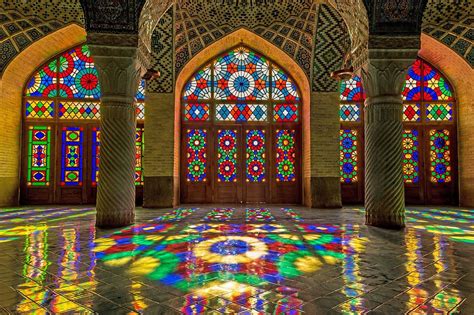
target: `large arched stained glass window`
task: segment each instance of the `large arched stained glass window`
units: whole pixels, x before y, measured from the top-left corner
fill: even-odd
[[[83,45],[66,51],[40,67],[26,83],[24,95],[25,149],[27,162],[24,168],[22,196],[24,202],[92,202],[90,190],[95,188],[99,182],[100,156],[100,102],[101,90],[97,72],[88,45]],[[142,161],[145,84],[142,80],[136,95],[137,127],[137,152],[136,183],[139,187],[143,182],[143,174]],[[78,199],[70,199],[73,194],[82,197]]]
[[[282,185],[286,183],[299,183],[300,179],[298,172],[300,156],[298,152],[300,127],[300,96],[297,86],[288,74],[264,56],[245,47],[238,47],[206,64],[190,78],[184,88],[182,96],[182,113],[184,144],[187,152],[183,158],[185,192],[194,183],[205,183],[217,189],[231,182],[238,196],[242,190],[242,196],[231,201],[238,202],[245,198],[245,190],[253,184],[269,186],[261,191],[278,189],[270,187],[272,182]],[[199,201],[187,198],[183,201]],[[256,188],[248,194],[257,192]],[[213,201],[224,201],[220,199]]]
[[[436,188],[446,184],[455,189],[454,185],[456,158],[455,154],[456,132],[455,101],[452,87],[441,72],[428,63],[419,58],[414,63],[408,71],[405,85],[402,92],[403,102],[403,120],[404,124],[402,145],[403,151],[403,175],[406,188],[407,200],[425,199],[436,196]],[[362,105],[365,98],[360,77],[356,76],[349,80],[342,82],[340,87],[341,155],[341,182],[357,185],[363,169],[363,116]],[[357,146],[353,146],[354,141],[357,141]]]

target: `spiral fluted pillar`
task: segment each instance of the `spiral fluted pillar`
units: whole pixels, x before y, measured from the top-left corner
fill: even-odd
[[[140,78],[143,72],[139,59],[137,45],[137,37],[132,35],[109,35],[99,34],[95,38],[93,34],[89,34],[88,39],[95,64],[98,70],[102,93],[100,114],[101,118],[100,130],[101,136],[100,166],[96,210],[96,226],[101,227],[121,227],[134,223],[135,195],[135,149],[136,119],[134,98]]]
[[[416,43],[415,47],[404,47],[403,42],[397,47],[390,43],[392,49],[373,47],[369,44],[369,62],[362,70],[363,83],[367,96],[365,103],[365,196],[366,224],[379,227],[396,229],[405,227],[405,202],[402,166],[402,99],[401,92],[404,84],[407,71],[415,59],[418,51],[419,39],[414,38],[407,43]],[[379,45],[384,43],[380,39],[375,43]]]

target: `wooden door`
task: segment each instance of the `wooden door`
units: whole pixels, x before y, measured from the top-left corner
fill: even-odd
[[[217,125],[213,130],[213,142],[214,154],[211,161],[212,165],[213,187],[213,202],[218,203],[243,203],[242,197],[243,167],[243,154],[242,150],[243,146],[242,135],[242,127],[238,125]]]
[[[244,173],[245,173],[243,183],[243,199],[245,203],[263,203],[269,201],[269,183],[270,173],[269,160],[270,142],[268,129],[264,126],[256,126],[254,127],[247,127],[243,136],[243,143],[244,143],[242,155],[244,159],[243,163]]]

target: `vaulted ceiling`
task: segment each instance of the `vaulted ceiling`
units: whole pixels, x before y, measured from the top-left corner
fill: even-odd
[[[165,14],[155,30],[152,39],[154,66],[162,72],[162,78],[152,84],[154,90],[165,92],[172,91],[173,77],[191,58],[206,46],[238,28],[245,27],[273,43],[293,58],[313,81],[313,87],[324,90],[328,88],[321,85],[321,73],[336,65],[330,62],[347,50],[347,31],[340,15],[329,6],[319,6],[311,0],[289,1],[225,0],[221,1],[207,0],[177,0],[175,13],[171,10]],[[38,0],[34,1],[13,0],[0,2],[0,75],[15,56],[35,41],[71,23],[84,25],[84,15],[79,0]],[[437,39],[455,51],[474,68],[474,2],[470,0],[449,1],[429,0],[424,15],[422,28],[423,32]],[[266,5],[259,5],[260,1]]]

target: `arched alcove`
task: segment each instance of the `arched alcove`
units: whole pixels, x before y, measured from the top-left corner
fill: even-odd
[[[190,77],[198,71],[204,65],[214,58],[222,55],[236,47],[243,46],[263,56],[267,57],[283,71],[291,76],[299,90],[301,107],[300,111],[301,123],[301,180],[302,190],[300,196],[303,196],[303,191],[309,190],[310,162],[310,158],[309,143],[310,139],[309,128],[309,114],[310,86],[307,78],[302,70],[291,57],[270,43],[245,29],[240,29],[207,47],[186,64],[176,80],[175,107],[175,136],[174,143],[175,147],[174,154],[175,165],[174,169],[175,187],[175,195],[179,190],[179,186],[180,166],[178,162],[180,159],[182,147],[182,127],[181,123],[182,95],[181,93]]]

